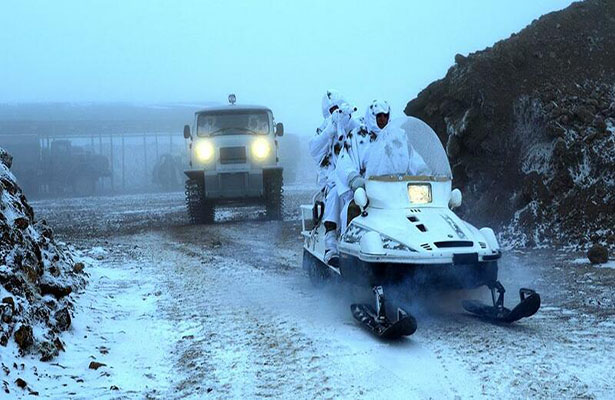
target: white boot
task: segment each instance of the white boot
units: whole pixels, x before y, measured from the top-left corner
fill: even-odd
[[[337,230],[332,230],[325,233],[325,248],[324,261],[329,265],[337,268],[339,265],[339,256],[337,244]]]

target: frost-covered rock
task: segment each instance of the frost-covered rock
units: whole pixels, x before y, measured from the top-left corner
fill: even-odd
[[[499,225],[508,239],[525,245],[566,244],[589,246],[593,241],[615,246],[615,56],[615,2],[608,0],[589,0],[572,4],[567,9],[543,16],[521,31],[487,49],[459,58],[444,79],[432,83],[407,105],[405,113],[423,119],[435,129],[446,148],[452,165],[455,185],[463,189],[465,217],[479,225]]]
[[[36,221],[33,212],[10,170],[12,158],[5,150],[0,147],[0,300],[0,346],[6,346],[10,340],[15,340],[22,353],[34,351],[40,353],[43,360],[50,360],[63,346],[58,334],[62,331],[69,329],[71,321],[70,315],[71,305],[68,296],[76,289],[85,285],[82,265],[76,267],[72,254],[63,246],[54,241],[52,229],[43,221]]]
[[[592,264],[602,264],[608,262],[608,250],[603,246],[597,244],[592,246],[589,250],[587,254],[588,258]]]

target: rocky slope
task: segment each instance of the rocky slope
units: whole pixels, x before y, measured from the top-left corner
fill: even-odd
[[[0,146],[0,346],[6,347],[12,345],[11,340],[16,343],[21,353],[37,352],[43,361],[52,359],[64,347],[58,334],[70,328],[72,308],[70,294],[85,283],[83,264],[73,262],[72,254],[54,240],[53,232],[44,220],[36,221],[33,212],[10,170],[12,157]]]
[[[521,31],[487,49],[466,56],[458,55],[445,77],[431,84],[406,106],[406,114],[422,118],[434,128],[445,145],[453,167],[454,182],[464,193],[463,215],[478,224],[495,224],[504,229],[505,236],[523,244],[569,244],[583,246],[592,240],[615,245],[615,4],[612,0],[588,0],[575,3],[566,9],[543,16]]]

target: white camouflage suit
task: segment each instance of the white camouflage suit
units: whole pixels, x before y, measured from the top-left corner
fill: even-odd
[[[310,154],[318,165],[318,182],[325,196],[325,208],[323,221],[333,223],[339,228],[340,224],[340,201],[336,185],[338,180],[335,172],[339,153],[343,148],[347,133],[348,133],[360,124],[351,117],[352,110],[340,93],[334,90],[328,90],[323,97],[322,104],[323,122],[310,141]],[[326,249],[337,253],[337,231],[331,231],[326,234],[325,241]],[[330,109],[334,107],[338,108],[331,114]]]
[[[383,130],[377,126],[376,116],[381,113],[388,114],[390,119],[390,106],[386,101],[374,100],[367,109],[361,125],[348,134],[342,151],[337,161],[336,172],[338,183],[338,189],[342,204],[341,216],[342,232],[346,229],[348,207],[355,190],[360,187],[364,187],[364,178],[374,175],[379,175],[400,173],[421,174],[427,173],[429,169],[420,155],[408,144],[405,136],[397,137],[400,132],[388,132],[381,134]],[[403,149],[393,145],[393,151],[387,151],[388,158],[381,150],[387,147],[391,148],[391,141],[404,143]],[[396,160],[388,160],[391,156]],[[390,166],[395,163],[395,167]]]

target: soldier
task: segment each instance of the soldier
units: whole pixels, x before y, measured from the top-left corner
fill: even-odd
[[[397,141],[385,140],[394,138],[398,132],[389,133],[390,138],[383,138],[377,143],[379,136],[389,123],[390,115],[390,106],[386,101],[374,100],[367,109],[362,124],[347,135],[344,147],[337,161],[336,172],[338,180],[338,191],[340,195],[342,206],[341,216],[342,232],[346,227],[349,219],[356,216],[356,210],[351,210],[352,217],[348,217],[354,191],[361,187],[365,188],[365,179],[367,175],[374,175],[373,171],[382,171],[382,165],[388,164],[397,165],[388,173],[396,173],[400,172],[413,174],[422,173],[427,173],[428,168],[421,156],[408,144],[405,136],[399,137]],[[389,146],[394,150],[386,153],[398,160],[384,160],[381,153],[372,151],[375,146],[382,146],[385,141],[399,142],[402,146]]]
[[[310,141],[310,153],[319,166],[318,181],[324,196],[325,209],[323,218],[325,229],[325,262],[333,266],[338,266],[339,262],[337,247],[337,230],[340,225],[340,200],[336,186],[337,180],[335,172],[338,157],[348,133],[359,125],[351,116],[355,109],[349,106],[341,94],[334,90],[328,90],[323,97],[322,104],[322,109],[324,120]]]

